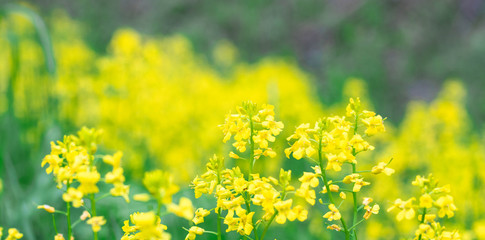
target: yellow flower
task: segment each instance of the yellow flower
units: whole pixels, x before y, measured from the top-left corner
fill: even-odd
[[[329,221],[338,220],[341,218],[341,215],[339,211],[335,206],[334,204],[330,204],[329,207],[329,209],[330,211],[324,214],[323,217],[323,218],[327,218]]]
[[[235,177],[233,181],[233,188],[236,193],[241,193],[247,189],[248,183],[243,177]]]
[[[375,206],[370,207],[369,205],[365,205],[364,209],[366,210],[365,214],[364,214],[363,218],[367,220],[371,215],[372,214],[378,214],[380,209],[379,205],[377,204],[373,205]]]
[[[339,196],[340,196],[341,199],[345,200],[346,198],[346,194],[344,192],[340,192]]]
[[[301,205],[297,205],[291,210],[287,216],[288,218],[288,220],[293,221],[296,219],[297,219],[301,222],[305,221],[307,218],[308,214],[308,210],[304,209]]]
[[[275,220],[279,224],[284,224],[286,221],[291,212],[292,199],[288,199],[290,200],[283,201],[279,201],[275,203],[274,204],[275,209],[279,212],[278,213]]]
[[[93,233],[94,232],[99,232],[101,230],[101,226],[105,224],[106,222],[106,221],[103,216],[94,216],[96,217],[91,217],[86,223],[92,226]]]
[[[63,234],[60,234],[60,233],[56,235],[55,236],[54,240],[65,240],[65,237],[64,239]]]
[[[273,115],[268,115],[270,116],[266,117],[266,120],[262,122],[262,125],[263,127],[268,129],[272,135],[276,136],[280,134],[280,133],[284,127],[284,124],[280,121],[278,122],[274,121],[274,112]],[[271,107],[273,107],[272,105]]]
[[[240,157],[235,153],[231,151],[229,154],[230,157],[236,159],[240,159]]]
[[[157,216],[156,216],[154,212],[143,212],[141,213],[137,212],[130,215],[130,220],[133,226],[129,226],[129,221],[125,221],[122,229],[125,234],[124,235],[125,239],[142,239],[169,239],[166,233],[163,232],[168,228],[165,225],[161,224],[161,219]]]
[[[239,218],[239,224],[237,230],[237,232],[241,235],[250,235],[253,229],[253,224],[252,219],[255,212],[251,212],[248,214],[246,214],[246,210],[245,210],[241,208],[239,209],[237,209],[236,212]]]
[[[254,136],[253,139],[255,143],[259,144],[259,147],[263,149],[268,148],[268,141],[270,142],[274,142],[276,138],[272,135],[270,131],[266,130],[261,130],[259,131],[258,131],[257,135]]]
[[[197,225],[204,222],[204,217],[208,216],[210,213],[211,212],[207,210],[202,208],[198,208],[195,213],[195,216],[192,220],[194,223],[195,224]]]
[[[460,234],[456,231],[451,232],[449,231],[443,231],[441,234],[440,238],[438,239],[445,240],[461,240],[461,238]]]
[[[130,187],[127,185],[122,184],[124,183],[115,183],[113,188],[110,190],[110,194],[113,196],[121,196],[126,200],[124,201],[129,202],[129,191]]]
[[[336,172],[341,171],[341,167],[343,162],[339,160],[342,160],[340,159],[339,159],[338,155],[330,153],[325,155],[328,161],[327,164],[326,170],[331,170],[329,169],[336,171]]]
[[[74,188],[70,187],[62,196],[63,200],[66,202],[72,202],[73,206],[77,208],[83,206],[84,203],[82,199],[83,195],[84,194],[80,191]]]
[[[55,212],[55,208],[51,206],[47,205],[41,205],[37,206],[37,209],[43,209],[49,213],[53,213]]]
[[[304,172],[302,178],[301,176],[298,180],[303,184],[307,184],[312,187],[314,188],[318,186],[319,184],[318,174],[309,172]]]
[[[87,211],[83,211],[82,215],[80,217],[81,220],[84,221],[89,218],[91,218],[91,216],[89,212]]]
[[[429,194],[422,194],[424,195],[420,196],[419,202],[420,202],[419,204],[421,208],[431,208],[433,205],[433,200]]]
[[[123,174],[123,169],[121,168],[115,168],[117,169],[113,169],[113,171],[109,172],[105,175],[105,182],[108,183],[112,184],[119,183],[123,183],[125,180],[125,178]]]
[[[170,173],[159,170],[155,170],[150,172],[146,172],[143,179],[143,183],[146,188],[150,193],[157,201],[161,203],[168,204],[172,202],[172,196],[179,191],[179,187],[173,183],[173,178]]]
[[[103,157],[103,162],[112,166],[114,170],[121,167],[121,159],[123,155],[123,153],[119,151],[112,155],[107,155]]]
[[[329,182],[328,180],[329,187],[331,192],[339,192],[340,187],[338,185],[332,184],[331,185],[332,181],[331,179]],[[327,189],[326,186],[323,186],[322,194],[323,193],[327,193]]]
[[[288,159],[290,155],[292,153],[293,153],[293,157],[298,160],[306,156],[310,157],[316,153],[316,151],[312,146],[309,136],[307,132],[310,128],[310,124],[306,123],[308,124],[302,124],[297,127],[295,133],[286,139],[289,141],[293,139],[297,139],[296,140],[289,148],[285,149],[285,153],[287,157]]]
[[[425,239],[437,239],[436,236],[436,231],[430,225],[426,224],[420,224],[418,228],[415,233],[416,237],[415,239],[420,239],[418,238]],[[439,237],[438,239],[440,239]]]
[[[368,197],[364,197],[366,198],[363,198],[363,203],[362,204],[366,206],[370,204],[372,201],[373,203],[373,199]]]
[[[349,103],[346,108],[346,116],[350,117],[355,116],[359,114],[361,110],[360,111],[361,106],[361,102],[359,97],[358,96],[355,100],[352,98],[349,99]]]
[[[316,194],[314,190],[310,188],[310,185],[303,182],[300,188],[296,190],[295,195],[304,198],[309,204],[313,205],[315,204]]]
[[[19,232],[16,228],[10,228],[8,231],[8,235],[5,240],[14,240],[21,239],[23,236],[23,234]]]
[[[137,201],[144,202],[148,202],[150,199],[150,195],[148,194],[135,194],[133,197],[134,200]]]
[[[419,175],[417,175],[415,179],[412,183],[412,185],[422,187],[426,184],[430,182],[430,179],[423,177]]]
[[[395,171],[394,169],[390,168],[387,167],[388,164],[384,162],[379,162],[378,165],[374,166],[371,171],[372,171],[373,174],[377,174],[382,173],[386,174],[387,176],[391,176]]]
[[[238,229],[239,223],[239,219],[234,217],[235,211],[233,210],[229,210],[227,214],[224,218],[224,224],[228,225],[227,226],[226,232],[235,231]]]
[[[221,206],[223,209],[228,210],[232,210],[237,208],[241,206],[245,201],[243,197],[241,196],[239,196],[235,198],[230,200],[224,199],[222,199]]]
[[[96,193],[99,192],[99,188],[96,185],[97,183],[100,179],[100,174],[94,169],[93,171],[87,172],[81,172],[77,174],[77,179],[80,183],[78,190],[82,192],[84,195],[92,193]]]
[[[454,211],[458,210],[454,204],[452,195],[447,195],[442,197],[441,196],[438,200],[437,199],[435,204],[440,208],[438,212],[438,216],[442,218],[443,217],[446,215],[449,219],[450,218],[454,216]]]
[[[380,115],[374,116],[376,114],[372,112],[368,112],[368,114],[372,116],[362,119],[362,122],[366,125],[367,129],[366,128],[365,132],[369,137],[378,133],[385,132],[385,128],[383,122],[384,121]]]
[[[196,226],[192,226],[189,230],[189,232],[186,237],[185,240],[195,240],[197,234],[198,235],[202,235],[204,233],[204,229],[201,228]]]
[[[356,153],[357,153],[364,151],[372,150],[376,149],[372,146],[362,138],[362,136],[358,134],[355,134],[349,142],[350,145],[354,148]]]
[[[179,202],[179,205],[173,204],[169,204],[168,207],[168,211],[171,212],[180,217],[182,217],[188,220],[191,220],[194,216],[194,209],[191,200],[185,197],[182,197]]]
[[[333,224],[328,226],[327,225],[327,229],[331,230],[340,231],[341,229],[341,227],[336,224]]]
[[[58,172],[63,159],[61,158],[57,155],[50,154],[45,156],[41,164],[41,167],[45,167],[44,166],[47,162],[49,165],[48,169],[47,167],[46,169],[46,173],[49,174],[50,174],[52,171],[54,175],[57,175]],[[53,144],[52,142],[51,144]]]
[[[412,202],[417,199],[415,199],[414,197],[406,201],[402,201],[401,199],[396,199],[394,203],[387,211],[389,212],[396,208],[401,209],[396,218],[399,222],[400,221],[405,218],[408,219],[412,219],[415,215],[415,211],[413,207],[413,203]]]
[[[350,174],[352,175],[348,175],[343,179],[343,183],[347,184],[354,183],[353,190],[353,192],[358,192],[361,190],[362,186],[366,186],[371,184],[368,182],[363,181],[363,177],[361,175],[357,174]]]

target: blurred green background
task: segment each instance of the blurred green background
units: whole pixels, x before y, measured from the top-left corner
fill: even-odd
[[[392,0],[388,1],[372,0],[340,0],[320,1],[316,0],[240,1],[213,1],[182,0],[172,1],[142,0],[107,0],[103,1],[85,0],[73,1],[51,0],[30,1],[38,8],[41,15],[46,17],[54,9],[61,8],[67,11],[69,15],[85,24],[87,41],[94,50],[101,52],[105,51],[113,33],[119,27],[129,26],[143,33],[155,35],[183,34],[190,39],[197,52],[208,54],[222,38],[229,40],[238,48],[242,59],[253,62],[267,55],[281,56],[297,60],[298,64],[313,75],[317,80],[321,101],[331,103],[339,99],[344,79],[353,76],[365,79],[372,91],[372,98],[377,110],[389,113],[393,122],[401,119],[407,102],[412,99],[430,100],[435,98],[443,82],[449,78],[460,78],[469,90],[468,105],[473,121],[481,126],[485,117],[485,95],[483,91],[485,69],[482,65],[485,61],[485,3],[481,0],[406,1]]]

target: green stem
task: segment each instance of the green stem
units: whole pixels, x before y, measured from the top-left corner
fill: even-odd
[[[72,224],[72,228],[74,229],[80,222],[82,222],[81,218],[80,220],[79,218],[77,221]]]
[[[353,227],[354,227],[353,231],[354,239],[357,240],[357,232],[355,227],[357,226],[357,217],[358,211],[357,196],[357,192],[352,191],[353,201]],[[353,174],[356,173],[356,164],[354,163],[352,163],[352,172]]]
[[[221,223],[221,208],[218,208],[217,215],[217,238],[218,240],[222,240]]]
[[[331,203],[335,205],[335,201],[334,200],[327,180],[326,171],[323,164],[322,147],[322,140],[320,136],[319,138],[319,145],[318,152],[319,164],[322,174],[322,179],[327,190],[327,194]],[[344,229],[345,237],[346,240],[349,240],[350,238],[350,233],[345,222],[345,221],[342,216],[340,219],[340,220]]]
[[[95,195],[93,192],[90,196],[91,202],[91,209],[92,217],[96,217],[97,216],[96,213],[96,202]],[[94,240],[97,240],[98,238],[98,233],[93,231],[94,236]]]
[[[252,179],[253,166],[255,162],[254,155],[254,142],[253,138],[254,134],[254,129],[252,117],[250,114],[250,137],[249,141],[250,145],[250,149],[249,166],[249,174],[248,178],[250,182]]]
[[[66,206],[67,218],[68,236],[67,240],[68,239],[70,240],[72,236],[72,228],[71,224],[70,207],[70,202],[66,202]],[[68,181],[66,188],[66,192],[68,190],[70,186],[70,182]]]
[[[265,227],[261,236],[260,240],[263,240],[269,227],[274,220],[277,215],[277,212],[275,212],[272,217],[269,221],[267,225]]]
[[[353,232],[354,240],[357,240],[357,233],[356,226],[358,225],[357,220],[358,209],[357,198],[357,192],[352,191],[353,201],[353,224],[352,229],[353,227]],[[358,119],[359,119],[358,115],[358,111],[356,109],[353,135],[355,135],[357,134],[358,126]],[[352,162],[352,172],[353,174],[357,173],[356,166],[356,164]],[[355,150],[353,147],[352,152],[352,154],[355,158],[356,154]]]
[[[56,235],[58,234],[58,230],[57,229],[55,217],[54,212],[52,215],[53,225]]]
[[[254,151],[255,149],[253,137],[254,137],[254,124],[252,119],[252,115],[249,115],[250,127],[250,137],[249,141],[250,145],[250,150],[249,165],[248,180],[251,181],[252,179],[253,168],[255,163]],[[245,198],[245,201],[248,213],[252,212],[251,211],[250,209],[249,198],[250,198],[249,193],[246,192],[247,196],[247,198]],[[259,240],[258,236],[257,229],[254,223],[251,225],[253,225],[255,237],[256,240]]]
[[[96,200],[95,198],[95,201],[98,201],[111,195],[111,193],[107,192],[109,193],[106,193],[100,197],[99,196]]]
[[[222,240],[222,232],[221,227],[222,223],[221,212],[221,208],[218,208],[217,211],[217,238],[218,240]],[[222,161],[220,161],[218,162],[217,171],[217,184],[220,184],[221,182],[221,175]]]
[[[162,205],[160,201],[158,199],[157,201],[157,207],[156,216],[160,217],[160,213]]]
[[[421,217],[421,221],[420,224],[423,224],[425,220],[426,210],[426,208],[423,208],[423,212]],[[420,234],[418,240],[421,240],[422,238],[422,234]]]
[[[364,221],[366,220],[364,219],[362,219],[354,225],[350,228],[349,227],[349,231],[356,228],[357,226],[358,225]]]

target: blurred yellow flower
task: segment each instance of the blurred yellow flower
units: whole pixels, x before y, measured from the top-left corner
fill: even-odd
[[[92,228],[93,232],[99,232],[101,230],[101,226],[105,224],[106,222],[106,221],[103,216],[96,216],[91,218],[85,222],[93,227]]]
[[[173,213],[180,217],[182,217],[188,220],[192,220],[194,216],[194,208],[191,200],[185,197],[181,197],[183,198],[180,198],[179,203],[178,205],[172,203],[168,205],[167,209],[168,211]]]

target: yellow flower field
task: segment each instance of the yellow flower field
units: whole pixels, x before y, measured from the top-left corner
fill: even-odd
[[[322,104],[314,76],[303,71],[296,62],[285,58],[269,57],[250,63],[240,59],[237,48],[227,41],[221,41],[213,50],[211,58],[198,53],[190,40],[182,35],[158,36],[145,35],[129,28],[118,29],[112,37],[105,53],[96,52],[83,40],[90,31],[60,10],[46,20],[55,61],[54,69],[49,68],[49,49],[38,39],[39,29],[24,11],[12,11],[2,15],[0,22],[0,112],[1,127],[0,208],[0,239],[214,239],[443,239],[485,239],[485,146],[485,134],[473,125],[466,108],[467,88],[456,78],[448,80],[433,101],[409,101],[401,123],[374,109],[371,95],[375,93],[364,80],[350,76],[345,81],[339,102]]]

